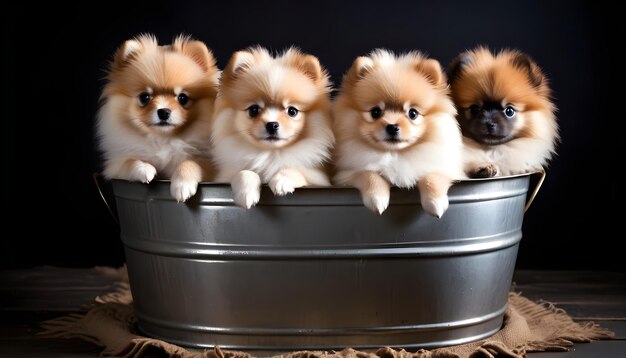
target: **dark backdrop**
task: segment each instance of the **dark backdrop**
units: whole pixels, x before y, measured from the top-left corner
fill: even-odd
[[[551,78],[563,139],[537,200],[525,217],[517,268],[566,269],[624,269],[621,205],[624,193],[616,171],[623,162],[623,104],[608,86],[624,87],[621,60],[612,53],[624,47],[624,26],[619,9],[598,2],[564,1],[389,1],[307,2],[223,1],[219,2],[181,1],[167,3],[149,2],[87,2],[78,5],[14,3],[18,11],[3,11],[3,91],[2,124],[3,172],[2,267],[14,267],[46,264],[68,266],[119,265],[124,261],[118,229],[103,205],[90,175],[101,165],[93,140],[94,116],[107,60],[123,41],[142,32],[153,32],[164,43],[183,31],[209,44],[223,69],[232,52],[257,43],[278,50],[293,44],[319,57],[337,85],[354,58],[380,46],[397,51],[421,49],[446,65],[459,52],[481,43],[496,49],[512,46],[530,54]]]

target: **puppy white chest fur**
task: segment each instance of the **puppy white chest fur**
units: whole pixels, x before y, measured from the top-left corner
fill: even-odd
[[[524,138],[516,139],[504,144],[493,146],[483,146],[471,139],[464,137],[463,139],[465,147],[464,152],[464,165],[466,173],[472,173],[481,168],[490,165],[495,165],[497,171],[497,175],[513,175],[540,169],[546,165],[554,149],[553,142],[538,139]]]
[[[281,170],[287,168],[318,168],[329,156],[329,149],[332,145],[334,139],[327,120],[321,112],[313,112],[309,114],[309,136],[301,139],[287,147],[276,149],[262,149],[244,140],[230,125],[237,112],[231,109],[225,109],[216,115],[216,129],[214,135],[214,158],[220,169],[216,181],[228,182],[235,174],[243,170],[250,170],[256,172],[264,183],[269,182],[273,176]],[[326,183],[314,183],[320,185]]]
[[[113,160],[134,158],[147,162],[156,168],[158,172],[167,177],[171,177],[178,164],[187,159],[200,154],[200,148],[209,144],[208,137],[205,144],[198,138],[165,137],[154,134],[147,134],[143,135],[129,130],[122,124],[107,117],[110,113],[108,106],[104,106],[102,110],[100,119],[98,123],[98,134],[101,138],[100,145],[106,160]]]
[[[490,162],[496,163],[502,160],[502,159],[504,155],[503,148],[493,147],[495,148],[490,148],[484,151],[484,153],[487,158]]]
[[[417,170],[415,165],[411,165],[405,155],[395,152],[385,152],[372,156],[377,158],[368,163],[363,163],[365,169],[379,173],[388,179],[392,184],[400,187],[409,188],[415,185],[419,177],[419,171]]]

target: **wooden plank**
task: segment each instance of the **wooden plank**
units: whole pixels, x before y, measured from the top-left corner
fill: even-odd
[[[13,270],[0,270],[0,311],[16,311],[20,310],[74,312],[87,310],[86,304],[92,303],[95,297],[113,291],[122,277],[120,271],[112,268],[63,268],[46,266],[29,269]]]
[[[99,357],[102,348],[79,339],[51,339],[31,338],[26,340],[4,339],[0,338],[0,358],[32,358],[36,357],[57,358],[88,358]]]
[[[610,330],[615,333],[615,339],[626,340],[626,321],[605,321],[601,322],[598,322],[601,326]]]
[[[612,340],[608,341],[599,341],[588,343],[576,344],[569,352],[545,352],[529,353],[527,358],[622,358],[626,357],[626,341],[620,340]]]
[[[594,320],[599,321],[626,320],[626,273],[607,272],[571,271],[516,271],[513,279],[515,291],[534,301],[544,300],[564,309],[572,318],[580,320]]]

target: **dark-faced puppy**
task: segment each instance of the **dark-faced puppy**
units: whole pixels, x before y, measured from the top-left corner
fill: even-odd
[[[539,170],[546,166],[555,150],[555,144],[558,140],[558,125],[554,114],[555,108],[550,99],[550,90],[547,79],[541,70],[529,56],[514,50],[506,50],[494,55],[486,48],[480,47],[459,55],[447,69],[451,88],[451,94],[458,111],[457,119],[460,124],[464,138],[464,170],[469,177],[489,177],[499,175],[510,175]]]

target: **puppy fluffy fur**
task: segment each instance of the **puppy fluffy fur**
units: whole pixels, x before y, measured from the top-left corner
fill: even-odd
[[[212,136],[215,162],[218,170],[216,181],[230,182],[236,204],[249,209],[259,201],[261,183],[267,183],[275,195],[285,195],[293,192],[295,188],[307,185],[330,185],[327,175],[323,169],[324,162],[329,158],[334,139],[332,131],[329,107],[329,83],[328,76],[316,57],[302,53],[293,47],[275,58],[265,49],[259,47],[237,52],[232,56],[223,74],[218,95]]]
[[[198,181],[210,179],[210,161],[207,156],[210,139],[210,124],[219,76],[214,57],[205,44],[181,35],[175,39],[171,45],[159,46],[156,37],[149,35],[142,35],[124,43],[117,51],[108,71],[106,84],[102,94],[102,104],[98,116],[97,131],[104,156],[104,175],[108,178],[115,178],[148,183],[157,176],[171,180],[171,195],[179,201],[184,201],[196,193]]]
[[[512,50],[506,50],[494,55],[487,48],[479,47],[459,55],[448,68],[452,96],[459,112],[458,118],[464,137],[464,170],[469,177],[490,177],[498,175],[511,175],[540,170],[547,165],[555,150],[555,143],[559,140],[557,121],[554,114],[555,108],[550,99],[550,90],[547,79],[535,62],[525,54]]]
[[[379,49],[367,56],[357,58],[350,69],[344,77],[340,93],[334,105],[335,133],[337,137],[336,150],[337,173],[333,181],[340,185],[352,185],[360,190],[365,206],[377,213],[381,213],[388,207],[391,184],[405,189],[418,185],[423,209],[436,217],[441,217],[448,206],[447,192],[453,180],[462,177],[461,162],[462,141],[458,125],[455,119],[456,110],[448,94],[446,79],[438,62],[415,52],[397,56],[390,52]]]

